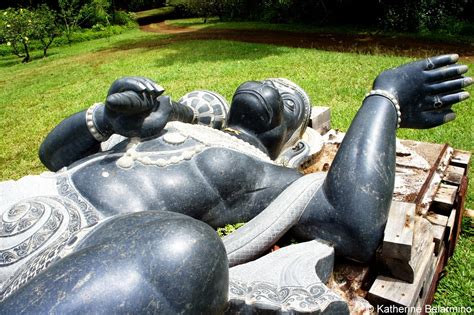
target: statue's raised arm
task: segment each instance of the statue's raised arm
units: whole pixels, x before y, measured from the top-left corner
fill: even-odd
[[[173,105],[169,97],[162,96],[164,89],[150,79],[139,77],[125,77],[114,82],[109,89],[105,103],[96,103],[86,111],[82,111],[71,116],[63,121],[49,134],[40,147],[39,156],[44,165],[51,170],[55,171],[91,154],[97,153],[100,149],[100,143],[107,140],[114,133],[129,137],[140,136],[144,137],[156,135],[173,116],[183,116],[192,118],[192,111],[186,112],[176,111],[178,107]]]
[[[395,148],[397,127],[406,128],[431,128],[452,120],[456,117],[450,106],[469,97],[469,93],[461,90],[472,83],[472,78],[461,76],[468,70],[466,66],[456,64],[459,55],[444,55],[410,63],[382,72],[375,80],[372,91],[367,94],[340,147],[322,187],[295,229],[297,234],[306,238],[320,238],[332,242],[340,254],[361,261],[367,261],[372,257],[382,237],[393,193],[395,173]]]
[[[144,77],[124,77],[113,82],[108,92],[105,102],[92,105],[88,110],[77,113],[64,120],[49,134],[40,147],[39,154],[41,160],[51,171],[56,171],[72,163],[99,151],[101,143],[107,140],[114,133],[128,138],[137,137],[142,139],[157,136],[169,121],[177,121],[204,124],[219,129],[224,125],[227,114],[228,106],[224,99],[219,94],[207,91],[194,91],[185,95],[177,102],[172,101],[169,97],[163,95],[164,89],[152,80]]]

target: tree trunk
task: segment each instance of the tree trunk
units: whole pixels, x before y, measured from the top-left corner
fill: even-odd
[[[47,51],[54,40],[54,39],[56,36],[56,34],[51,34],[51,36],[47,39],[50,40],[46,44],[42,38],[41,41],[43,45],[43,58],[47,56]]]
[[[30,61],[30,57],[28,44],[25,42],[23,42],[23,44],[25,52],[25,56],[23,60],[22,59],[22,63],[26,63]]]

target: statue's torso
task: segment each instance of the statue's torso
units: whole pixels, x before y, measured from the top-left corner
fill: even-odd
[[[0,301],[54,261],[74,251],[77,241],[102,224],[107,219],[119,214],[151,210],[162,210],[184,213],[216,227],[231,223],[249,221],[264,209],[292,182],[300,176],[296,171],[275,165],[266,155],[249,144],[219,131],[204,127],[176,123],[159,137],[145,141],[126,140],[111,149],[79,161],[62,171],[32,178],[34,182],[28,189],[34,195],[6,208],[1,221],[4,227],[1,231],[8,240],[0,250]],[[32,187],[47,184],[49,193],[45,196]],[[20,180],[17,188],[22,188]]]
[[[275,192],[268,190],[269,194],[259,194],[259,198],[255,198],[254,192],[259,191],[264,175],[264,164],[273,163],[266,155],[249,144],[222,132],[205,127],[173,122],[161,136],[144,141],[126,140],[116,146],[111,150],[101,153],[72,165],[68,171],[75,187],[103,216],[107,217],[115,214],[151,210],[163,210],[183,213],[202,220],[214,226],[218,226],[230,222],[247,221],[263,209],[280,191]]]

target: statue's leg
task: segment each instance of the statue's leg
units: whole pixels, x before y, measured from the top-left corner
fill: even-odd
[[[116,217],[102,223],[76,245],[73,252],[48,268],[7,298],[0,306],[0,314],[36,313],[161,313],[165,314],[178,313],[201,313],[205,314],[222,313],[226,306],[228,295],[228,262],[223,244],[215,232],[206,224],[181,214],[166,212],[141,212]]]

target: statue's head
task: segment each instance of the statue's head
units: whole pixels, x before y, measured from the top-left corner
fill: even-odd
[[[271,158],[273,159],[277,158],[281,151],[290,147],[294,146],[304,133],[309,120],[311,107],[309,98],[302,88],[287,79],[277,78],[279,79],[269,79],[262,81],[249,81],[244,83],[238,87],[233,97],[229,114],[228,126],[239,126],[252,133],[257,137],[266,148]]]

